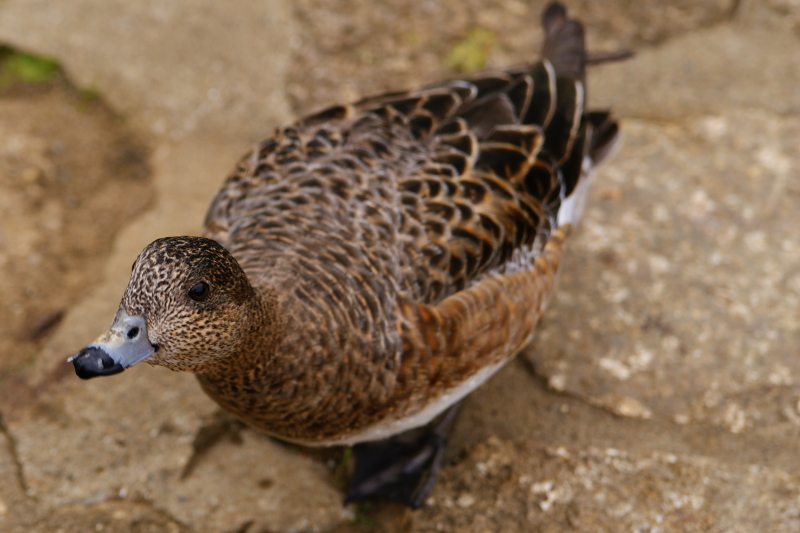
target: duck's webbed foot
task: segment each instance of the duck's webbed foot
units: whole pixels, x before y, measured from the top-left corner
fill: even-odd
[[[413,429],[385,440],[361,443],[354,446],[354,470],[351,478],[349,490],[345,496],[345,504],[358,500],[374,498],[386,498],[416,509],[421,505],[437,478],[440,471],[447,438],[452,427],[458,405],[457,403],[424,427]]]

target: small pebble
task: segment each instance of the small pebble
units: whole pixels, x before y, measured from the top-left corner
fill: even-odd
[[[462,494],[458,499],[456,503],[463,508],[467,508],[472,506],[476,501],[474,497],[470,494]]]

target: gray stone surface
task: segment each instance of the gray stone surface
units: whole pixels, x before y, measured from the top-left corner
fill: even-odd
[[[585,21],[590,43],[600,49],[634,45],[639,54],[628,62],[595,68],[588,79],[592,104],[612,107],[622,119],[626,141],[615,159],[598,172],[584,223],[573,240],[557,297],[533,346],[465,402],[453,437],[452,460],[424,508],[414,516],[412,531],[799,531],[797,439],[800,433],[800,363],[795,353],[800,334],[800,197],[799,174],[800,14],[795,1],[663,2],[612,2],[577,2],[571,6]],[[43,391],[33,407],[9,417],[0,436],[0,531],[235,531],[346,530],[355,510],[342,508],[331,470],[323,460],[245,430],[239,443],[225,439],[202,456],[189,476],[179,479],[193,455],[192,441],[216,410],[190,376],[142,366],[105,380],[45,382],[66,356],[103,331],[118,303],[133,259],[156,236],[197,233],[208,201],[239,154],[296,111],[305,111],[373,91],[411,86],[452,75],[446,57],[476,26],[490,31],[485,65],[495,67],[528,61],[541,35],[536,23],[542,2],[433,1],[412,9],[402,2],[357,3],[329,0],[257,3],[5,0],[0,6],[0,41],[56,56],[79,86],[97,88],[151,146],[157,202],[119,234],[98,284],[70,309],[62,324],[37,356],[28,376]]]
[[[639,51],[635,60],[606,66],[591,80],[590,91],[596,102],[611,106],[622,116],[654,120],[681,120],[700,115],[726,114],[732,110],[758,108],[778,115],[799,113],[800,107],[800,58],[797,53],[797,35],[768,24],[756,26],[740,18],[731,23],[682,35],[661,46]]]
[[[797,411],[796,381],[800,366],[796,357],[798,260],[800,253],[795,229],[800,226],[793,148],[800,140],[800,128],[796,122],[758,109],[738,109],[721,114],[695,116],[675,125],[657,125],[637,120],[626,121],[627,142],[614,167],[601,176],[584,224],[571,249],[574,256],[564,275],[564,287],[530,356],[554,389],[579,394],[622,415],[643,417],[662,416],[681,424],[701,423],[721,426],[732,432],[759,431],[778,422],[792,424]],[[565,332],[562,317],[571,319],[573,326]],[[579,309],[583,318],[574,322]]]
[[[3,2],[0,35],[6,41],[38,53],[57,57],[79,87],[96,89],[121,113],[140,127],[157,135],[179,140],[194,133],[213,131],[222,137],[258,139],[267,127],[291,118],[282,90],[291,50],[293,21],[288,3],[278,0],[267,2],[188,0],[129,2],[122,0],[79,0],[66,3],[52,0],[10,0]]]
[[[706,458],[684,458],[658,452],[639,457],[616,449],[544,447],[523,443],[504,442],[491,438],[475,448],[469,458],[458,469],[446,472],[441,481],[440,495],[431,499],[416,523],[416,531],[489,531],[499,533],[525,531],[559,532],[567,531],[617,532],[622,531],[743,533],[757,531],[787,532],[800,530],[800,487],[794,477],[782,472],[759,467],[733,466]],[[490,486],[491,490],[475,491],[480,486]]]
[[[303,529],[312,524],[325,524],[341,518],[339,493],[330,481],[331,473],[327,467],[264,437],[245,430],[242,444],[224,441],[211,449],[184,480],[181,475],[193,454],[193,443],[199,424],[216,409],[186,377],[166,371],[134,368],[112,386],[99,381],[78,384],[82,389],[76,393],[73,386],[42,399],[29,415],[11,426],[30,496],[49,507],[80,504],[89,506],[117,498],[148,501],[180,522],[202,531],[219,531],[254,520],[260,527],[274,530]]]

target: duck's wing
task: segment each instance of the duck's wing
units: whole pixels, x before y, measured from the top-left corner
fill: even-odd
[[[582,26],[567,18],[563,7],[555,3],[542,15],[547,37],[542,60],[534,65],[474,79],[441,85],[401,100],[404,114],[435,140],[437,158],[417,176],[400,185],[422,199],[419,203],[426,230],[424,252],[430,256],[431,281],[445,289],[429,298],[403,301],[398,326],[404,342],[402,380],[423,381],[446,390],[484,368],[491,368],[512,356],[531,340],[534,329],[552,294],[570,230],[581,214],[590,168],[606,156],[617,140],[618,126],[607,112],[585,112],[584,68],[586,60]],[[382,105],[393,105],[390,101],[378,101]]]
[[[585,113],[584,65],[586,61],[581,24],[566,18],[563,7],[554,3],[542,16],[547,36],[543,59],[533,65],[440,84],[417,91],[369,98],[355,105],[355,114],[376,114],[406,126],[427,148],[427,154],[397,181],[408,219],[421,221],[423,230],[407,247],[423,287],[415,292],[414,300],[433,305],[489,275],[529,268],[532,257],[540,252],[554,228],[579,218],[583,191],[577,189],[587,171],[607,153],[617,137],[617,126],[607,113]],[[346,108],[332,109],[318,118],[325,120]],[[401,232],[402,236],[417,235],[413,228]],[[429,267],[420,273],[419,263]]]

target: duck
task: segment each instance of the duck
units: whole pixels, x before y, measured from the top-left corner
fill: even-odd
[[[228,413],[272,437],[306,446],[353,445],[355,462],[347,501],[383,496],[417,508],[434,483],[457,405],[528,345],[554,292],[568,240],[583,211],[592,169],[612,152],[619,138],[619,125],[609,112],[586,110],[585,68],[592,58],[585,51],[583,26],[555,1],[542,14],[545,39],[540,59],[532,64],[433,84],[419,89],[369,97],[348,105],[335,105],[283,127],[242,156],[211,203],[200,235],[158,238],[139,254],[110,329],[69,359],[80,379],[114,375],[140,362],[195,374],[203,390]]]

